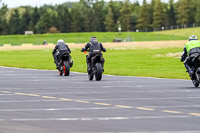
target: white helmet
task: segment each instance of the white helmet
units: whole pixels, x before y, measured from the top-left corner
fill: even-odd
[[[193,35],[189,37],[189,41],[194,40],[198,40],[197,36],[195,35]]]
[[[57,44],[63,44],[64,42],[64,40],[60,39],[57,41]]]

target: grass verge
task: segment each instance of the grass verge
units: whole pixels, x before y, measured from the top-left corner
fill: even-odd
[[[197,27],[193,28],[187,28],[181,29],[169,30],[165,31],[155,32],[157,34],[163,34],[168,35],[171,36],[169,35],[180,36],[185,37],[185,41],[186,40],[192,35],[197,35],[199,38],[200,32],[200,27],[195,28]]]
[[[185,69],[180,61],[180,59],[178,58],[169,57],[165,56],[169,53],[176,53],[182,51],[182,48],[165,48],[161,49],[139,49],[121,50],[117,50],[109,49],[104,55],[106,61],[105,64],[105,74],[132,76],[155,77],[164,78],[188,79],[189,78],[186,72],[185,74]],[[55,65],[52,57],[51,50],[29,50],[27,51],[0,51],[0,66],[4,66],[24,68],[46,69],[51,70],[55,70]],[[86,72],[86,63],[85,54],[80,52],[80,49],[74,49],[72,52],[72,58],[74,61],[74,65],[72,71],[82,72]],[[162,56],[155,56],[157,55],[164,55]]]
[[[123,32],[120,34],[117,32],[88,32],[86,33],[67,33],[49,34],[45,34],[25,35],[14,35],[0,36],[0,44],[13,44],[11,43],[20,44],[30,44],[28,43],[35,44],[42,44],[44,40],[47,40],[48,43],[52,43],[56,44],[57,40],[62,38],[63,39],[68,43],[83,43],[88,42],[90,37],[95,36],[97,37],[100,42],[113,42],[113,39],[118,38],[129,41],[154,41],[173,40],[184,40],[188,39],[182,36],[170,35],[157,33],[147,32],[138,32],[140,33],[132,32]]]

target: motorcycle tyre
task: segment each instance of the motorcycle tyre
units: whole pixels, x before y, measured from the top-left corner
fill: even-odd
[[[64,76],[69,76],[70,72],[70,66],[68,62],[69,61],[64,61],[63,66],[63,72]]]
[[[96,81],[100,81],[102,78],[102,67],[101,63],[96,63],[95,66],[96,71],[95,75]]]

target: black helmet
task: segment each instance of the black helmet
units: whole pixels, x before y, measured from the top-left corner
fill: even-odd
[[[95,37],[91,37],[90,40],[90,42],[97,42],[97,38]]]

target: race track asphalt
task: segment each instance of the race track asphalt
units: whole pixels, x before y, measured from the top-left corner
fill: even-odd
[[[132,77],[115,76],[103,75],[102,81],[89,81],[86,74],[72,72],[69,77],[59,76],[57,71],[23,69],[0,67],[0,133],[77,133],[81,132],[88,133],[129,133],[127,132],[137,133],[200,133],[200,88],[194,88],[190,80],[162,79],[154,78]]]

